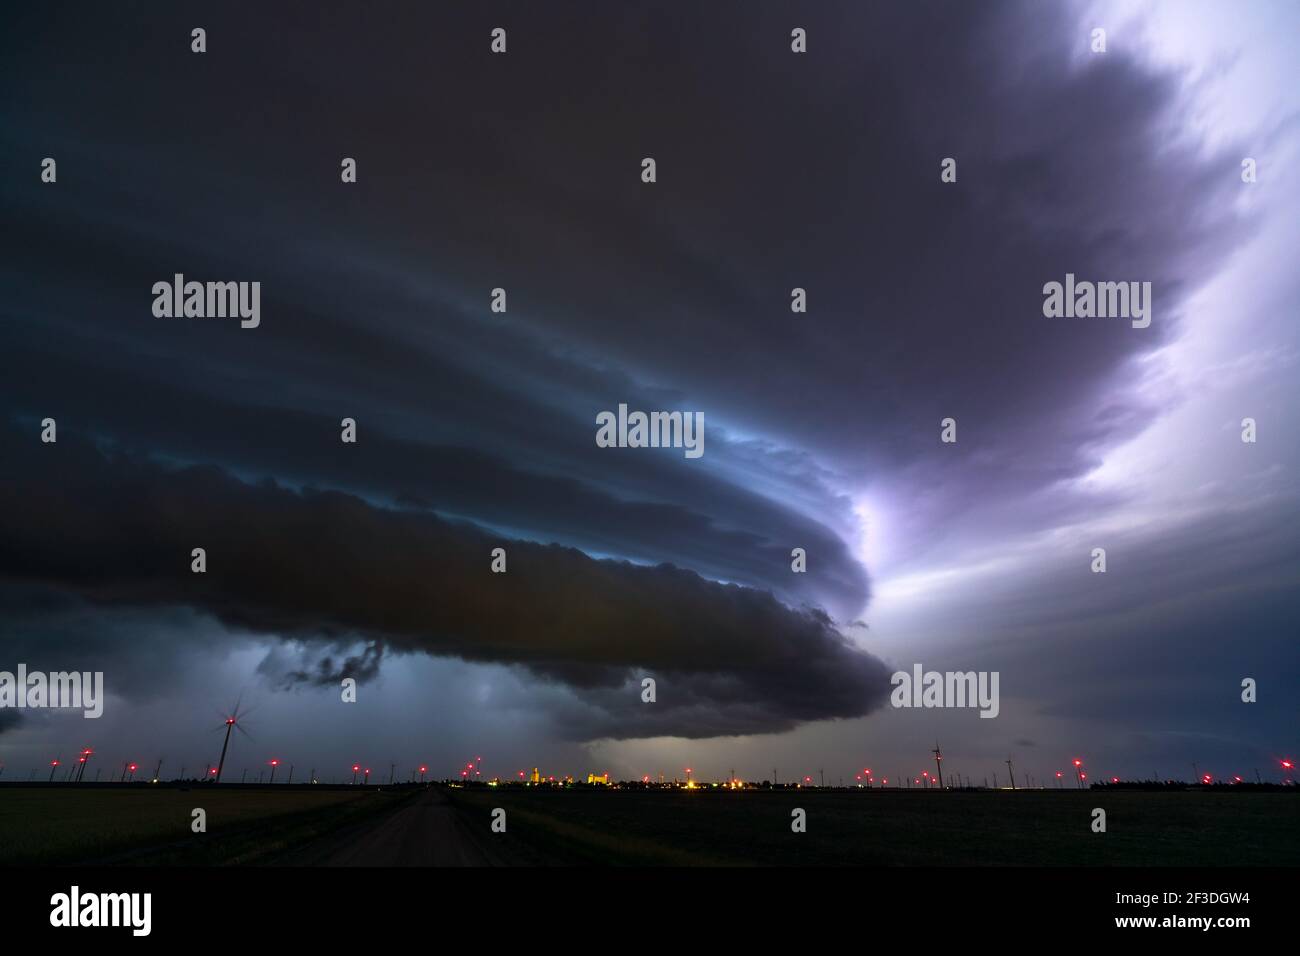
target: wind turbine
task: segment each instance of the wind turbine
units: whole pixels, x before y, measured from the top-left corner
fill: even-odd
[[[240,732],[251,740],[251,736],[240,723],[240,705],[242,701],[242,693],[241,693],[231,714],[227,715],[223,719],[226,732],[220,759],[216,771],[214,782],[219,784],[224,765],[232,730],[238,728]]]

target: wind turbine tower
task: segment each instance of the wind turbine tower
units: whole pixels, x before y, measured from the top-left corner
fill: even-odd
[[[242,696],[237,701],[232,713],[224,718],[225,734],[222,751],[216,771],[214,782],[220,783],[232,730],[236,728],[247,737],[252,738],[240,724],[240,707]]]

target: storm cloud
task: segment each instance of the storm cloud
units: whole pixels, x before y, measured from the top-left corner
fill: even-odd
[[[474,661],[524,665],[541,677],[602,694],[586,736],[704,736],[782,730],[804,721],[862,716],[883,701],[888,679],[885,666],[843,639],[823,611],[788,608],[767,592],[709,581],[686,569],[590,558],[575,549],[507,539],[427,513],[376,508],[347,493],[246,484],[210,466],[174,469],[111,454],[69,438],[5,464],[0,483],[0,571],[8,580],[67,591],[97,605],[133,607],[184,605],[207,611],[231,629],[280,637],[332,640],[356,636],[377,643],[361,657],[338,663],[325,658],[315,672],[293,672],[289,678],[319,682],[374,676],[382,646]],[[653,676],[663,688],[653,709],[641,702],[640,676]],[[487,569],[493,548],[505,547],[508,571],[494,574]],[[205,549],[206,572],[191,571],[193,547]]]
[[[5,652],[121,664],[128,698],[147,700],[166,677],[255,647],[267,683],[310,693],[348,674],[381,681],[422,655],[511,668],[562,738],[755,735],[870,713],[883,696],[888,660],[960,645],[964,666],[1013,668],[1020,725],[988,746],[1052,739],[1028,710],[1093,720],[1089,692],[1118,666],[1088,654],[1100,619],[1112,643],[1184,649],[1183,662],[1207,659],[1216,634],[1169,610],[1192,589],[1230,595],[1295,554],[1276,532],[1297,518],[1293,452],[1277,452],[1276,436],[1295,433],[1293,286],[1234,293],[1212,310],[1197,298],[1262,231],[1265,219],[1243,196],[1238,164],[1249,152],[1282,169],[1295,115],[1202,137],[1198,84],[1147,54],[1137,31],[1112,18],[1109,53],[1090,55],[1091,9],[1033,2],[604,4],[494,3],[492,11],[409,4],[384,17],[352,4],[316,3],[309,12],[244,3],[121,10],[17,9],[0,44],[8,72],[0,113],[4,375],[0,597]],[[702,411],[708,434],[704,458],[595,446],[595,415],[626,401],[633,408]],[[174,275],[262,282],[261,324],[153,317],[150,288]],[[1152,283],[1153,323],[1044,317],[1041,288],[1065,277]],[[1176,362],[1189,334],[1233,322],[1233,359]],[[1077,558],[1104,537],[1124,574],[1103,599]],[[1275,669],[1278,613],[1250,614],[1262,666]],[[1246,413],[1262,416],[1260,453],[1245,463],[1234,428]],[[1169,418],[1196,397],[1207,405],[1175,436]],[[1166,724],[1186,711],[1176,688],[1159,699]],[[209,33],[207,55],[187,49],[198,16]],[[510,54],[489,53],[489,30],[508,27]],[[57,186],[35,174],[44,155],[59,158]],[[640,677],[659,679],[657,704],[640,703]],[[808,30],[809,53],[789,52],[791,27]],[[1252,498],[1248,533],[1238,530],[1237,495]],[[189,573],[190,549],[207,548],[208,573]],[[490,574],[489,551],[505,547],[510,571]],[[43,418],[58,419],[58,444],[38,442]],[[957,418],[959,442],[939,442],[940,421]],[[355,446],[338,441],[344,416],[359,423]],[[339,182],[341,158],[357,159],[358,182]],[[657,159],[657,183],[640,182],[642,158]],[[806,549],[808,573],[791,573],[791,549]],[[790,311],[793,288],[807,290],[808,312]],[[1116,454],[1136,443],[1144,452],[1121,469]],[[496,287],[509,294],[505,314],[488,308]],[[957,159],[955,184],[938,176],[945,157]],[[1222,542],[1233,561],[1194,541]]]

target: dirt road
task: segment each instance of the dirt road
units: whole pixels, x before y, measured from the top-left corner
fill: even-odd
[[[439,790],[431,787],[385,817],[328,836],[290,852],[276,861],[277,865],[386,867],[403,866],[497,866],[526,864],[530,861],[522,855],[505,834],[492,834],[488,815],[477,830],[463,818]]]

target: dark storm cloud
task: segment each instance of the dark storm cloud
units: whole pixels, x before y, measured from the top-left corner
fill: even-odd
[[[107,693],[140,702],[166,695],[186,668],[207,668],[227,655],[254,643],[250,638],[223,630],[208,617],[187,607],[121,607],[110,610],[91,604],[56,583],[35,580],[25,574],[0,573],[0,618],[4,623],[0,644],[0,669],[11,669],[20,661],[34,671],[104,671]]]
[[[0,468],[0,573],[9,579],[64,589],[94,604],[128,607],[186,605],[209,612],[230,628],[284,637],[367,638],[406,651],[528,666],[540,676],[598,694],[586,736],[672,733],[685,736],[781,730],[807,720],[859,716],[882,702],[888,685],[885,666],[843,640],[822,611],[790,609],[765,592],[707,581],[684,569],[594,560],[573,549],[502,539],[469,525],[418,513],[378,509],[339,492],[294,492],[267,482],[249,486],[210,466],[172,470],[96,450],[69,437],[56,445],[34,446]],[[330,660],[300,679],[317,681],[372,675],[380,652],[375,648],[354,661],[355,672]],[[636,688],[622,695],[608,693],[645,672],[664,683],[663,702],[647,710]],[[499,544],[508,548],[508,573],[489,572],[490,551]],[[207,573],[190,572],[190,550],[206,548]]]
[[[484,418],[507,406],[536,421],[532,437],[539,449],[576,463],[574,474],[556,474],[515,453],[508,458],[463,444],[441,444],[391,437],[357,408],[373,396],[330,404],[338,411],[330,416],[271,406],[252,408],[236,394],[227,399],[195,393],[178,382],[125,381],[86,360],[34,349],[15,339],[11,383],[23,394],[46,396],[43,408],[65,427],[110,437],[127,448],[162,449],[171,457],[191,462],[214,458],[241,473],[273,476],[292,483],[324,483],[411,507],[429,508],[600,552],[628,554],[640,560],[688,564],[707,575],[761,585],[801,600],[856,609],[867,599],[866,577],[831,530],[788,508],[715,476],[691,477],[679,457],[671,464],[657,458],[607,463],[611,453],[593,446],[594,425],[530,404],[526,397],[486,391],[489,384],[464,382],[463,395],[479,389],[478,400],[464,405],[464,423],[484,423],[480,436],[446,434],[446,440],[472,442],[494,433]],[[345,412],[360,419],[359,454],[339,455],[338,421]],[[791,575],[789,548],[796,543],[815,556],[817,575]],[[396,356],[385,364],[388,382],[403,375],[410,361]],[[419,389],[417,374],[429,374],[430,362],[409,369],[411,390]],[[582,478],[586,475],[601,475],[600,487]],[[453,373],[437,378],[445,387]]]
[[[337,648],[335,653],[325,653],[313,661],[311,668],[281,668],[279,659],[273,649],[258,667],[258,671],[287,688],[304,683],[320,686],[339,687],[343,678],[352,678],[360,684],[370,680],[377,676],[384,658],[384,644],[379,641],[372,641],[365,646],[360,654],[346,655],[343,647]]]
[[[1165,140],[1178,86],[1116,54],[1078,65],[1084,35],[1060,10],[1033,4],[829,5],[801,12],[817,55],[788,55],[789,10],[781,6],[716,4],[707,10],[505,7],[515,41],[507,58],[459,37],[486,36],[490,20],[466,10],[417,11],[393,20],[336,8],[311,27],[349,37],[325,71],[318,44],[293,41],[304,24],[291,14],[262,12],[263,29],[243,31],[241,11],[209,11],[215,44],[200,70],[181,44],[176,89],[130,98],[33,67],[21,92],[57,103],[81,97],[61,133],[74,161],[55,201],[37,191],[20,202],[22,288],[60,303],[58,319],[72,334],[94,321],[94,338],[36,336],[29,370],[46,384],[20,392],[29,414],[68,393],[57,354],[82,350],[106,367],[94,396],[103,429],[174,451],[146,397],[166,383],[252,408],[361,409],[413,443],[461,445],[486,456],[498,480],[466,474],[462,514],[548,539],[652,562],[668,560],[855,614],[867,599],[866,575],[823,525],[849,516],[835,489],[881,481],[897,483],[917,540],[974,502],[1011,501],[1092,467],[1099,449],[1133,433],[1154,412],[1124,381],[1130,359],[1168,337],[1180,298],[1232,239],[1220,159]],[[739,473],[594,452],[592,414],[664,382],[670,403],[705,409],[709,421],[771,442]],[[148,316],[139,289],[173,270],[264,277],[270,314],[254,340]],[[1157,324],[1140,334],[1123,324],[1043,319],[1040,286],[1065,274],[1152,280],[1157,292]],[[337,462],[309,464],[301,431],[283,432],[230,460],[210,421],[195,420],[184,456],[278,477],[299,461],[297,480],[348,487]],[[152,131],[170,96],[184,97],[187,115],[223,117],[219,136],[152,149]],[[385,476],[355,489],[418,501],[402,484],[429,479],[376,455],[365,468]],[[536,476],[563,476],[564,492],[523,500],[499,491],[515,477],[505,463]],[[793,579],[775,559],[811,542],[823,573]],[[103,50],[122,86],[148,88],[154,72]],[[346,190],[336,182],[338,156],[358,154],[362,181]],[[503,322],[487,315],[487,290],[507,286],[513,311]],[[943,416],[960,418],[962,442],[941,449],[934,437]],[[636,176],[643,154],[660,160],[661,181],[650,189]],[[111,27],[79,14],[63,42]],[[791,286],[809,288],[810,314],[789,313]],[[959,185],[939,183],[938,160],[959,159]],[[166,12],[157,27],[189,35],[185,14]],[[800,516],[781,505],[793,485],[808,498]],[[61,294],[67,260],[77,261],[81,284]],[[814,454],[820,464],[784,457],[789,448]]]
[[[343,666],[333,643],[378,635],[386,653],[412,650],[521,664],[583,691],[558,717],[569,733],[740,733],[865,712],[874,701],[879,665],[845,647],[819,611],[691,576],[741,582],[848,619],[869,597],[868,576],[846,544],[854,488],[881,483],[896,488],[900,536],[914,552],[941,547],[953,516],[980,510],[1014,528],[1080,509],[1078,500],[1027,496],[1090,469],[1103,449],[1136,432],[1156,412],[1134,387],[1133,359],[1168,339],[1181,300],[1235,239],[1224,159],[1165,136],[1180,90],[1115,51],[1103,60],[1077,60],[1087,34],[1049,4],[826,4],[798,11],[814,53],[790,55],[788,5],[665,6],[509,4],[481,13],[432,5],[378,18],[363,7],[314,5],[308,14],[237,5],[149,10],[147,31],[122,10],[20,10],[0,43],[9,71],[3,119],[5,408],[25,429],[4,447],[31,446],[36,419],[54,414],[67,442],[7,458],[9,525],[30,548],[5,541],[3,573],[118,607],[194,605],[241,629],[323,637],[330,656],[289,679],[332,680]],[[698,468],[671,456],[603,453],[592,445],[593,414],[621,402],[706,411],[710,446]],[[1157,295],[1154,326],[1043,319],[1040,287],[1072,270],[1081,277],[1152,280]],[[262,327],[152,318],[148,288],[173,274],[264,281]],[[518,540],[507,576],[485,576],[487,534],[444,519],[461,516],[511,536],[675,567],[635,568]],[[649,716],[629,681],[638,667],[668,676]],[[107,462],[71,450],[79,433],[131,454]],[[41,187],[30,172],[48,151],[61,157],[58,188]],[[201,580],[184,569],[197,536],[208,543],[213,569]],[[512,34],[507,58],[487,54],[487,30],[505,21]],[[385,511],[352,497],[256,484],[260,480],[354,492]],[[960,419],[959,445],[938,446],[939,419]],[[211,53],[188,53],[189,28],[204,21]],[[360,445],[340,446],[336,423],[358,417]],[[143,455],[216,467],[164,473]],[[487,313],[488,290],[509,289],[507,317]],[[809,548],[810,574],[789,574],[789,549]],[[360,183],[338,183],[340,157],[358,157]],[[789,290],[809,289],[810,313],[790,314]],[[938,182],[943,156],[959,159],[959,184]],[[657,157],[660,182],[640,184],[639,161]]]

